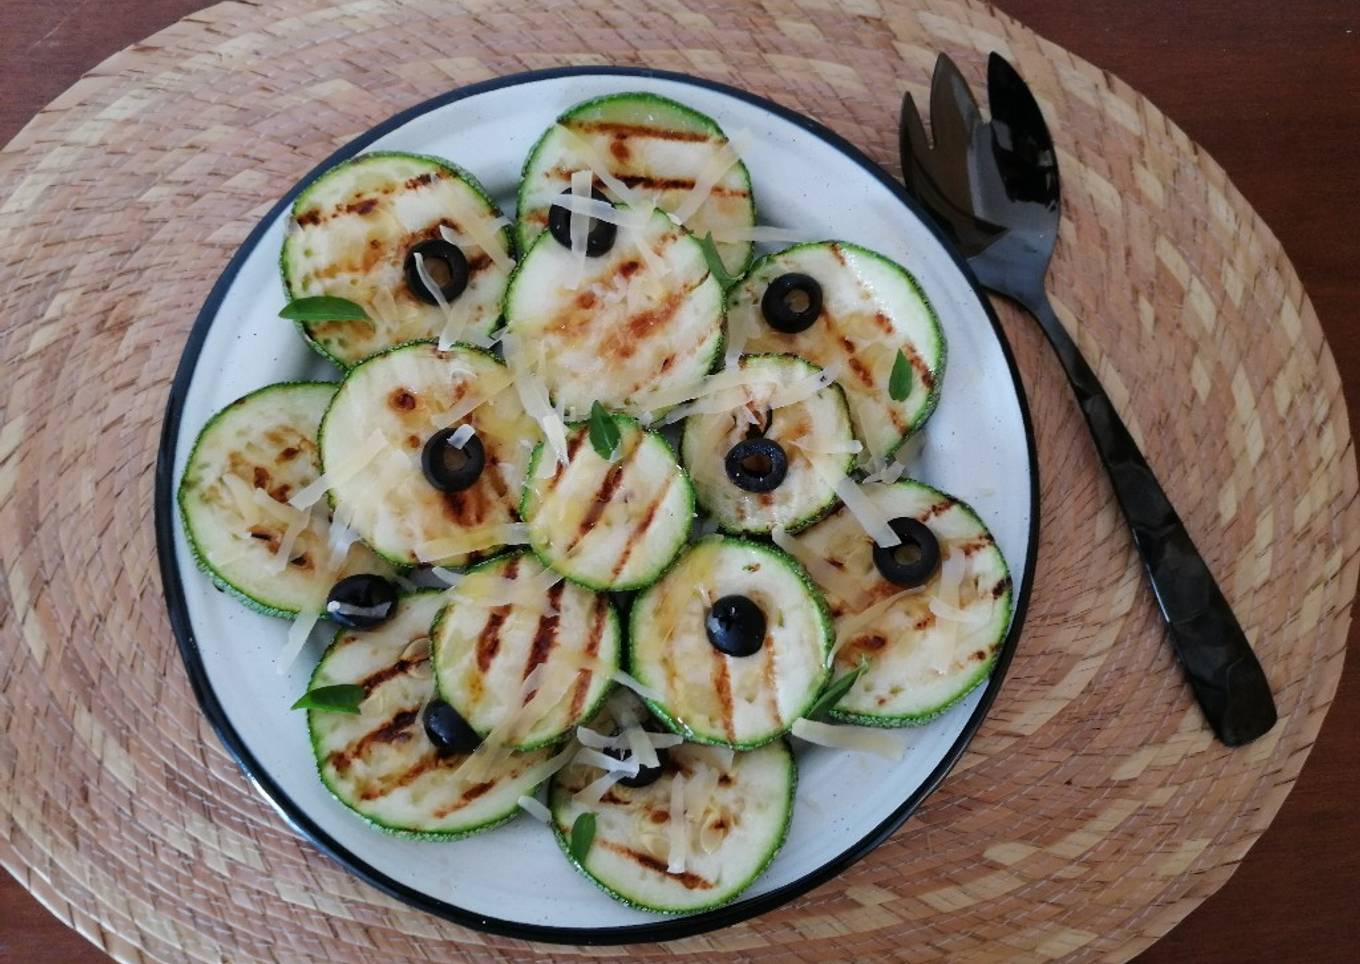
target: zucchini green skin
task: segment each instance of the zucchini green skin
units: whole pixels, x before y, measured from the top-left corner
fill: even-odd
[[[501,546],[475,553],[472,559],[431,560],[421,563],[375,544],[373,540],[359,533],[362,541],[374,554],[400,570],[408,570],[419,564],[444,565],[451,568],[460,569],[477,561],[496,558],[504,554],[509,547]],[[400,352],[438,344],[433,340],[417,340],[398,344],[369,356],[346,372],[345,378],[340,384],[341,389],[367,366]],[[318,437],[323,473],[325,469],[324,442],[335,406],[342,393],[338,390],[322,418],[318,433]],[[449,352],[467,352],[489,360],[500,366],[505,365],[492,351],[469,344],[460,342],[450,346]],[[333,490],[327,490],[326,499],[333,512],[336,507],[336,499]],[[532,421],[526,421],[526,429],[532,425]]]
[[[272,384],[250,392],[216,412],[203,426],[196,438],[181,478],[176,497],[187,542],[196,566],[208,575],[215,587],[229,595],[250,609],[263,615],[292,620],[299,615],[299,608],[280,598],[268,596],[258,591],[253,593],[234,582],[230,576],[212,565],[203,546],[188,504],[194,470],[204,442],[225,417],[267,399],[275,393],[307,389],[327,390],[333,395],[338,385],[332,382],[299,380]],[[384,566],[376,565],[371,567],[381,575],[389,574]]]
[[[781,738],[760,748],[761,753],[776,749],[782,750],[787,770],[788,788],[783,816],[775,841],[761,862],[727,895],[709,902],[695,905],[673,906],[642,901],[607,883],[589,869],[590,852],[587,852],[585,862],[579,861],[572,855],[570,845],[570,828],[559,823],[557,809],[553,807],[552,831],[560,849],[567,860],[573,867],[600,890],[618,902],[635,909],[665,914],[696,913],[725,906],[740,897],[766,870],[781,850],[786,841],[793,813],[798,779],[796,760],[787,739]],[[554,800],[554,793],[550,791],[550,805]],[[555,786],[555,777],[549,786]]]
[[[890,460],[906,441],[919,431],[938,405],[947,367],[948,347],[938,315],[925,292],[912,274],[883,254],[853,243],[839,240],[800,243],[757,259],[743,278],[728,292],[729,328],[740,313],[752,332],[746,350],[751,353],[786,352],[802,356],[824,367],[833,360],[827,357],[832,352],[815,344],[820,328],[818,322],[801,335],[787,335],[770,329],[760,317],[759,296],[755,290],[763,275],[775,276],[780,261],[798,257],[803,252],[815,252],[819,249],[838,249],[877,264],[902,281],[921,308],[929,333],[929,346],[937,355],[937,363],[931,368],[933,383],[921,398],[915,396],[920,377],[912,371],[912,396],[899,405],[910,403],[915,412],[896,437],[886,444],[874,444],[879,440],[869,437],[864,422],[865,414],[859,410],[859,396],[862,392],[850,373],[842,373],[839,380],[855,390],[847,393],[857,436],[866,444],[866,454]],[[886,377],[881,387],[881,399],[888,399]],[[875,423],[881,422],[881,412],[868,413]],[[838,347],[834,354],[838,357],[844,353]]]
[[[610,411],[657,416],[667,407],[650,404],[646,392],[681,382],[697,382],[721,364],[725,342],[724,322],[727,293],[707,269],[699,242],[657,210],[648,223],[648,230],[661,230],[676,237],[665,253],[666,259],[687,259],[698,272],[680,307],[665,318],[668,326],[694,321],[703,321],[702,338],[693,356],[684,358],[669,371],[659,362],[642,373],[636,368],[637,358],[646,353],[656,354],[664,341],[648,328],[630,342],[633,349],[626,355],[616,351],[591,356],[588,370],[573,369],[571,357],[562,357],[576,347],[573,341],[557,334],[564,329],[575,331],[600,315],[606,306],[581,307],[577,299],[560,299],[550,304],[533,304],[534,292],[542,290],[540,274],[552,278],[561,264],[552,261],[570,254],[546,231],[539,235],[516,265],[507,284],[501,310],[508,330],[530,344],[543,343],[547,365],[540,373],[552,399],[577,418],[597,400]],[[587,259],[587,267],[597,270],[611,264],[610,283],[618,283],[621,272],[614,262],[634,259],[617,257],[618,245],[598,258]],[[650,275],[646,265],[636,275],[627,276],[631,285]],[[621,379],[638,386],[632,391],[615,383]],[[616,328],[639,316],[628,312],[628,320],[616,322]],[[662,285],[674,283],[674,273]]]
[[[575,120],[605,120],[614,111],[636,108],[649,108],[669,116],[674,129],[725,137],[721,127],[710,117],[681,103],[659,95],[642,92],[618,92],[589,99],[570,108],[558,117],[553,127],[548,128],[533,145],[522,167],[517,199],[516,236],[521,250],[527,251],[542,231],[541,227],[528,221],[525,213],[538,209],[531,195],[535,175],[544,153],[548,150],[557,125],[563,125]],[[747,242],[743,244],[723,244],[721,253],[723,262],[730,275],[737,277],[749,271],[754,255],[754,243]],[[734,167],[747,194],[750,227],[757,223],[756,202],[749,171],[744,162],[738,161]]]
[[[375,159],[396,159],[426,163],[444,171],[459,180],[497,216],[502,216],[501,210],[484,186],[471,172],[447,159],[421,153],[383,150],[365,152],[340,162],[319,175],[298,194],[289,210],[290,227],[310,203],[315,192],[331,178],[344,175],[352,167],[371,162]],[[300,335],[312,350],[345,371],[372,355],[356,360],[341,358],[313,333],[314,322],[295,320],[295,325]],[[290,245],[297,235],[287,232],[277,262],[285,297],[289,301],[302,296],[293,286],[288,267]],[[512,260],[516,257],[516,235],[508,224],[496,231]],[[497,315],[483,333],[490,334],[500,327],[502,319]],[[401,342],[387,347],[399,347]]]
[[[723,477],[720,481],[707,483],[695,482],[695,490],[700,508],[717,521],[722,531],[738,535],[767,536],[777,523],[771,520],[742,523],[725,510],[716,496],[740,493]],[[682,445],[683,461],[690,469],[691,477],[698,479],[701,461],[721,464],[722,453],[711,451],[690,451],[698,421],[716,417],[711,415],[690,415],[685,420]],[[829,514],[837,507],[838,497],[833,489],[828,487],[823,500],[781,526],[786,532],[795,533],[809,527]],[[818,367],[797,356],[773,353],[743,355],[741,360],[780,359],[795,363],[805,369],[800,375],[812,375]],[[851,425],[849,409],[844,391],[839,382],[832,382],[824,391],[832,393],[838,401],[847,423]],[[849,475],[856,463],[857,455],[849,452],[835,469]],[[780,494],[777,488],[772,494],[777,500]],[[796,408],[807,403],[799,403],[789,408]],[[795,463],[791,454],[791,469]]]
[[[970,644],[986,654],[968,673],[959,677],[959,682],[947,696],[937,702],[913,712],[901,713],[886,712],[874,713],[844,707],[856,692],[855,687],[835,706],[828,711],[828,717],[839,722],[886,728],[924,725],[939,717],[964,699],[989,676],[996,662],[1013,614],[1013,590],[1009,568],[994,542],[982,551],[989,557],[989,573],[1000,578],[1006,589],[997,599],[991,620]],[[962,519],[976,527],[976,532],[991,540],[990,533],[974,509],[966,503],[934,487],[913,480],[905,479],[891,485],[890,489],[923,495],[940,504],[949,503],[948,512],[957,512]],[[842,524],[848,529],[859,524],[838,516],[820,524],[826,526]],[[876,571],[865,579],[884,581]],[[813,528],[799,538],[807,539],[819,530]],[[842,559],[848,566],[854,560]],[[856,531],[867,540],[861,529]]]
[[[449,692],[439,668],[442,663],[442,627],[457,603],[450,603],[441,608],[432,623],[430,633],[435,671],[435,688],[438,696],[459,711],[475,730],[476,725],[464,708],[457,694]],[[512,746],[518,752],[528,752],[555,745],[572,732],[579,721],[589,719],[599,711],[617,685],[608,679],[595,697],[582,710],[577,719],[570,720],[564,728],[535,740],[531,740]],[[622,624],[613,601],[604,596],[606,608],[606,623],[602,631],[604,639],[613,638],[615,649],[614,665],[617,669],[624,648]],[[516,558],[528,558],[537,561],[537,557],[526,549],[513,549],[464,569],[465,578],[477,572],[504,565]]]
[[[549,547],[543,543],[532,522],[537,511],[536,485],[538,468],[545,449],[544,443],[538,443],[531,454],[525,485],[519,508],[520,515],[530,527],[530,547],[544,566],[560,573],[568,579],[591,590],[616,592],[639,590],[655,583],[679,555],[687,544],[695,512],[695,491],[691,478],[679,461],[673,448],[663,435],[644,429],[636,419],[623,415],[611,415],[616,424],[631,426],[644,433],[644,444],[658,444],[664,448],[674,462],[684,500],[682,514],[683,524],[678,526],[675,538],[666,552],[657,554],[657,563],[638,577],[630,580],[613,580],[586,572],[579,567],[572,567],[552,558]],[[569,432],[588,431],[587,421],[569,424]]]
[[[812,606],[815,622],[819,630],[822,671],[817,685],[811,686],[800,708],[787,714],[787,722],[781,727],[747,740],[728,740],[725,735],[697,731],[669,706],[658,700],[643,698],[647,707],[667,728],[691,742],[743,750],[757,749],[784,735],[795,721],[810,710],[830,680],[828,658],[835,641],[834,621],[829,607],[820,589],[798,561],[773,545],[736,536],[716,534],[695,541],[671,565],[658,581],[634,599],[629,613],[627,651],[629,672],[645,686],[664,694],[667,688],[640,664],[637,655],[639,641],[646,637],[649,628],[641,623],[647,607],[647,596],[662,589],[665,577],[678,568],[690,553],[701,547],[717,543],[751,550],[764,556],[796,577]]]
[[[447,842],[463,839],[508,823],[519,815],[518,793],[503,810],[474,825],[455,830],[415,830],[383,820],[356,807],[328,777],[324,766],[317,724],[319,716],[329,715],[321,711],[308,709],[306,713],[309,739],[318,778],[334,798],[371,827],[398,838],[431,842]],[[316,687],[330,656],[341,639],[352,630],[342,628],[337,630],[310,677],[307,687],[309,691]],[[424,588],[399,595],[398,607],[409,604],[411,600],[438,596],[443,590]],[[532,787],[522,787],[522,795],[532,795],[539,783]]]

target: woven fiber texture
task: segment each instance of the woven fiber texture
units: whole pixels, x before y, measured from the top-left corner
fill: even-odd
[[[237,770],[198,711],[169,629],[157,576],[153,526],[153,464],[169,382],[196,311],[237,245],[277,197],[335,147],[403,108],[462,84],[521,70],[571,64],[630,64],[684,71],[743,86],[825,122],[895,171],[897,107],[904,89],[923,102],[936,52],[947,51],[978,84],[991,49],[1007,55],[1034,87],[1058,141],[1066,214],[1050,284],[1053,300],[1144,448],[1245,625],[1275,689],[1281,720],[1268,737],[1235,752],[1216,744],[1182,681],[1110,490],[1060,371],[1032,322],[999,305],[1030,395],[1041,461],[1043,529],[1029,619],[1000,699],[957,769],[911,821],[856,867],[789,906],[742,925],[669,944],[604,949],[543,948],[559,955],[704,960],[726,951],[745,959],[1125,960],[1154,941],[1221,885],[1273,817],[1301,768],[1338,683],[1356,577],[1360,518],[1354,453],[1337,371],[1312,308],[1279,244],[1212,160],[1134,90],[975,2],[860,0],[578,0],[545,3],[285,0],[261,5],[222,3],[110,58],[47,108],[0,154],[0,350],[4,374],[0,445],[0,555],[0,862],[59,916],[113,956],[128,960],[527,960],[535,947],[468,931],[402,907],[359,882],[290,831]]]

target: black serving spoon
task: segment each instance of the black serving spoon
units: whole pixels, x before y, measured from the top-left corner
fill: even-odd
[[[899,146],[906,187],[924,204],[960,250],[985,288],[1016,301],[1037,319],[1058,356],[1081,407],[1143,561],[1158,604],[1195,695],[1217,737],[1228,746],[1241,746],[1269,731],[1278,717],[1266,677],[1229,605],[1171,503],[1095,375],[1051,307],[1044,281],[1061,222],[1057,157],[1050,134],[1030,89],[1004,57],[990,54],[987,79],[990,121],[983,120],[971,92],[954,63],[944,54],[938,58],[932,81],[930,111],[934,142],[931,147],[910,93],[903,98]]]

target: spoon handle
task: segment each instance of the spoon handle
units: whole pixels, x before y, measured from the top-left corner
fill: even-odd
[[[1026,306],[1040,323],[1059,357],[1080,404],[1147,573],[1173,643],[1198,702],[1219,740],[1229,746],[1242,746],[1269,731],[1278,717],[1267,679],[1241,627],[1185,527],[1096,376],[1053,311],[1045,293],[1027,300]]]

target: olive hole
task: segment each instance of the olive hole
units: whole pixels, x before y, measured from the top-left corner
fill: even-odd
[[[763,478],[769,475],[773,470],[773,464],[771,458],[763,453],[752,453],[741,460],[742,469],[754,477]]]
[[[442,456],[442,460],[446,469],[450,472],[454,473],[462,471],[471,460],[465,447],[455,447],[451,444],[446,444]]]
[[[440,258],[423,258],[423,266],[431,279],[441,290],[449,285],[453,278],[453,271],[447,260]]]
[[[784,297],[784,304],[790,311],[796,314],[801,314],[806,311],[810,307],[811,301],[810,297],[807,291],[800,289],[792,289]]]
[[[920,545],[913,542],[900,544],[893,551],[894,561],[903,566],[911,566],[920,562],[924,558],[924,553]]]

